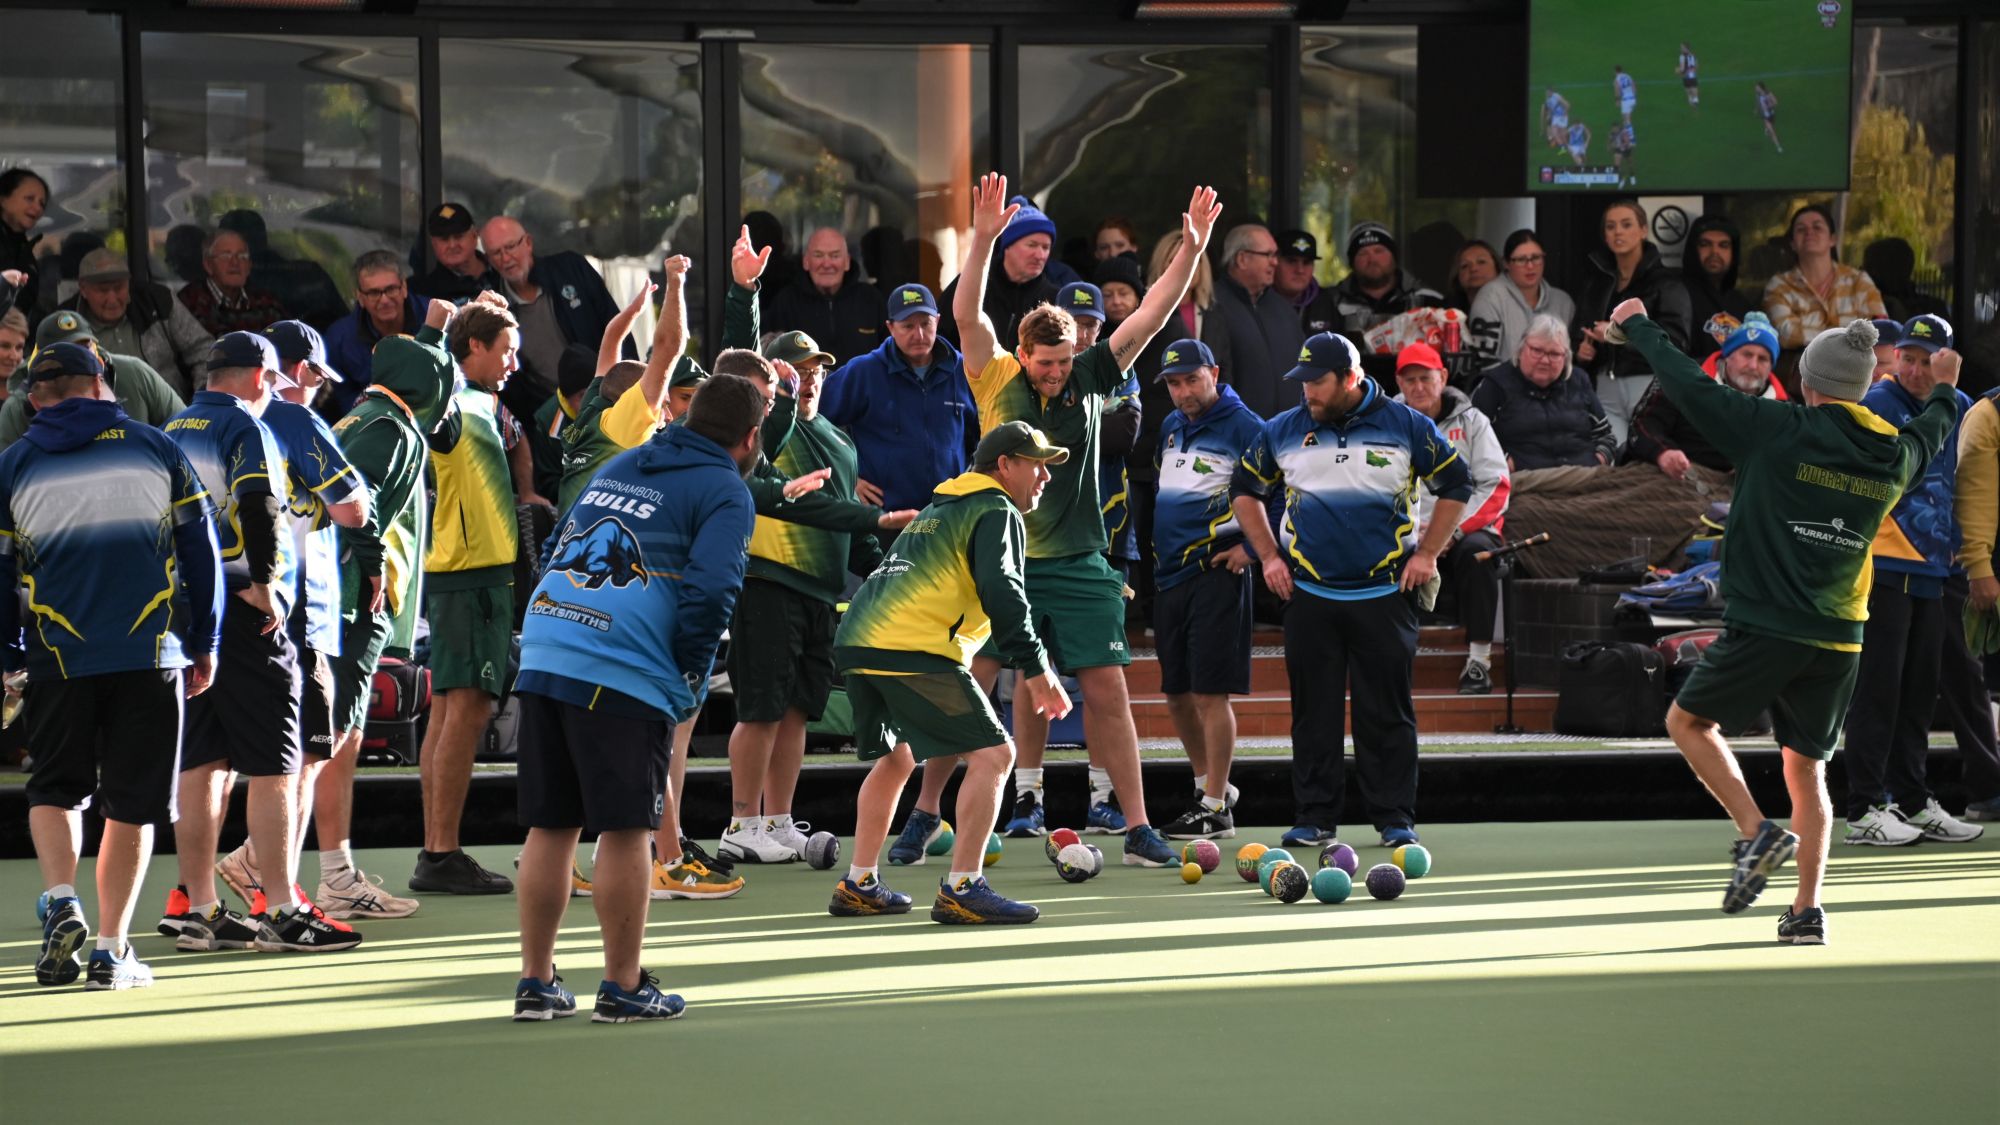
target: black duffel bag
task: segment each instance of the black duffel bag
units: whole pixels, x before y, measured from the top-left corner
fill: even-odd
[[[1582,641],[1568,644],[1561,655],[1554,726],[1559,733],[1607,737],[1657,737],[1665,734],[1664,720],[1668,701],[1665,662],[1652,647],[1635,643]]]

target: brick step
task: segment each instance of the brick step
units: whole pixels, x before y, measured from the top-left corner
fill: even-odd
[[[1418,645],[1420,649],[1440,649],[1463,650],[1465,643],[1464,631],[1461,626],[1420,626]],[[1252,647],[1283,647],[1284,641],[1282,629],[1278,626],[1259,624],[1252,628]],[[1154,635],[1145,628],[1128,626],[1128,646],[1131,651],[1149,650],[1155,647]]]
[[[1480,696],[1420,692],[1415,698],[1419,734],[1464,733],[1489,733],[1506,718],[1506,700],[1503,694]],[[1233,699],[1240,737],[1285,737],[1291,733],[1291,709],[1289,693],[1274,690]],[[1551,731],[1557,695],[1552,691],[1517,691],[1514,702],[1516,724],[1528,731]],[[1176,735],[1164,698],[1133,699],[1132,713],[1141,738],[1171,738]]]
[[[1465,651],[1462,646],[1454,650],[1418,652],[1414,666],[1414,691],[1419,692],[1455,693],[1466,659]],[[1135,650],[1127,674],[1128,691],[1135,698],[1157,696],[1160,691],[1160,668],[1156,655],[1150,650]],[[1256,692],[1285,692],[1290,687],[1283,655],[1254,655],[1251,664],[1251,691]],[[1504,651],[1497,646],[1494,651],[1492,673],[1496,687],[1504,682]]]

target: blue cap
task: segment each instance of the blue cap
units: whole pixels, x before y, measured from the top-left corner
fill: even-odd
[[[1883,317],[1871,319],[1870,323],[1876,329],[1878,346],[1885,345],[1892,346],[1901,337],[1903,330],[1903,323],[1892,318]]]
[[[1101,289],[1094,284],[1079,281],[1066,284],[1057,293],[1056,306],[1076,317],[1087,317],[1102,321],[1106,319]]]
[[[1184,338],[1171,343],[1162,354],[1162,365],[1159,373],[1161,377],[1192,372],[1202,367],[1214,367],[1218,366],[1210,348],[1198,339]]]
[[[260,334],[244,331],[226,333],[213,342],[208,356],[208,371],[236,368],[257,368],[278,372],[280,363],[277,351],[271,341]]]
[[[1913,318],[1903,325],[1896,341],[1896,347],[1918,347],[1930,353],[1952,346],[1953,334],[1952,327],[1944,318],[1931,314],[1924,314]]]
[[[272,344],[282,363],[292,363],[302,361],[309,363],[326,379],[338,383],[344,380],[329,364],[324,340],[319,332],[309,325],[297,320],[283,320],[268,326],[263,334]]]
[[[1744,346],[1756,345],[1765,349],[1771,361],[1775,364],[1781,353],[1780,339],[1767,317],[1756,311],[1746,316],[1743,322],[1727,337],[1719,350],[1725,358]]]
[[[1334,332],[1322,332],[1309,338],[1300,352],[1297,365],[1283,377],[1289,381],[1312,382],[1329,373],[1345,373],[1359,369],[1361,361],[1357,349],[1346,337]]]
[[[102,377],[106,368],[94,348],[81,343],[63,342],[38,349],[29,370],[29,380],[35,382],[69,376],[85,376]]]
[[[938,314],[938,308],[932,292],[924,285],[911,283],[900,286],[890,293],[887,304],[887,320],[899,321],[918,313]]]

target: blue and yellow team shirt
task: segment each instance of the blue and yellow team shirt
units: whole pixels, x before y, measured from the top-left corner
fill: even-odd
[[[1103,553],[1107,545],[1098,474],[1099,439],[1104,401],[1126,383],[1128,375],[1117,366],[1108,340],[1102,340],[1074,358],[1071,376],[1059,397],[1045,400],[1028,381],[1019,362],[1010,354],[996,356],[976,375],[967,374],[979,410],[981,435],[1006,422],[1020,420],[1041,430],[1050,442],[1070,450],[1067,462],[1049,465],[1051,477],[1036,508],[1025,516],[1028,558],[1060,558],[1085,553]]]
[[[1231,505],[1230,484],[1235,468],[1263,429],[1263,421],[1243,403],[1231,386],[1218,386],[1218,400],[1194,420],[1175,408],[1163,421],[1156,457],[1159,473],[1159,488],[1154,514],[1155,581],[1163,591],[1200,575],[1215,555],[1242,542],[1244,537]]]
[[[518,552],[518,531],[511,470],[501,424],[500,404],[496,394],[470,382],[456,393],[457,436],[445,453],[431,448],[431,461],[436,483],[436,499],[432,514],[432,533],[424,564],[426,573],[461,572],[513,566]]]
[[[340,655],[342,595],[337,530],[328,517],[328,505],[348,502],[367,487],[343,453],[327,424],[309,407],[274,398],[261,419],[277,440],[288,467],[288,506],[293,542],[299,553],[298,599],[304,623],[301,638],[306,647],[330,656]]]
[[[196,392],[188,408],[168,421],[165,430],[187,457],[217,507],[217,536],[222,558],[224,582],[231,592],[250,585],[250,572],[244,550],[240,518],[241,503],[255,496],[272,495],[288,501],[288,466],[275,437],[242,400],[225,393],[204,390]],[[288,618],[297,597],[297,548],[288,534],[276,536],[277,558],[270,584],[272,606],[280,620]]]

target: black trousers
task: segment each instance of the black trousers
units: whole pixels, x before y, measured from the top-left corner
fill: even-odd
[[[1970,801],[1977,802],[2000,797],[2000,747],[1996,747],[1996,727],[1981,663],[1970,654],[1964,631],[1963,612],[1968,593],[1967,578],[1961,574],[1948,578],[1943,596],[1944,636],[1940,680],[1940,701],[1947,714],[1961,754],[1964,784]]]
[[[1906,594],[1890,573],[1879,572],[1871,594],[1855,690],[1844,729],[1848,785],[1847,816],[1851,821],[1865,814],[1870,806],[1895,801],[1906,814],[1919,811],[1932,795],[1926,780],[1929,726],[1937,704],[1941,658],[1945,634],[1943,602],[1937,598],[1919,598]]]
[[[1495,562],[1478,562],[1474,557],[1477,552],[1495,549],[1502,545],[1499,537],[1485,529],[1464,536],[1439,557],[1439,569],[1442,581],[1451,591],[1456,607],[1457,619],[1463,628],[1468,642],[1492,643],[1500,596],[1500,580]]]
[[[1413,826],[1418,772],[1417,730],[1412,691],[1418,624],[1412,596],[1398,592],[1362,601],[1335,601],[1296,590],[1285,613],[1284,627],[1292,713],[1294,822],[1335,830],[1341,822],[1344,791],[1344,733],[1348,695],[1351,688],[1356,763],[1362,796],[1374,827]]]

